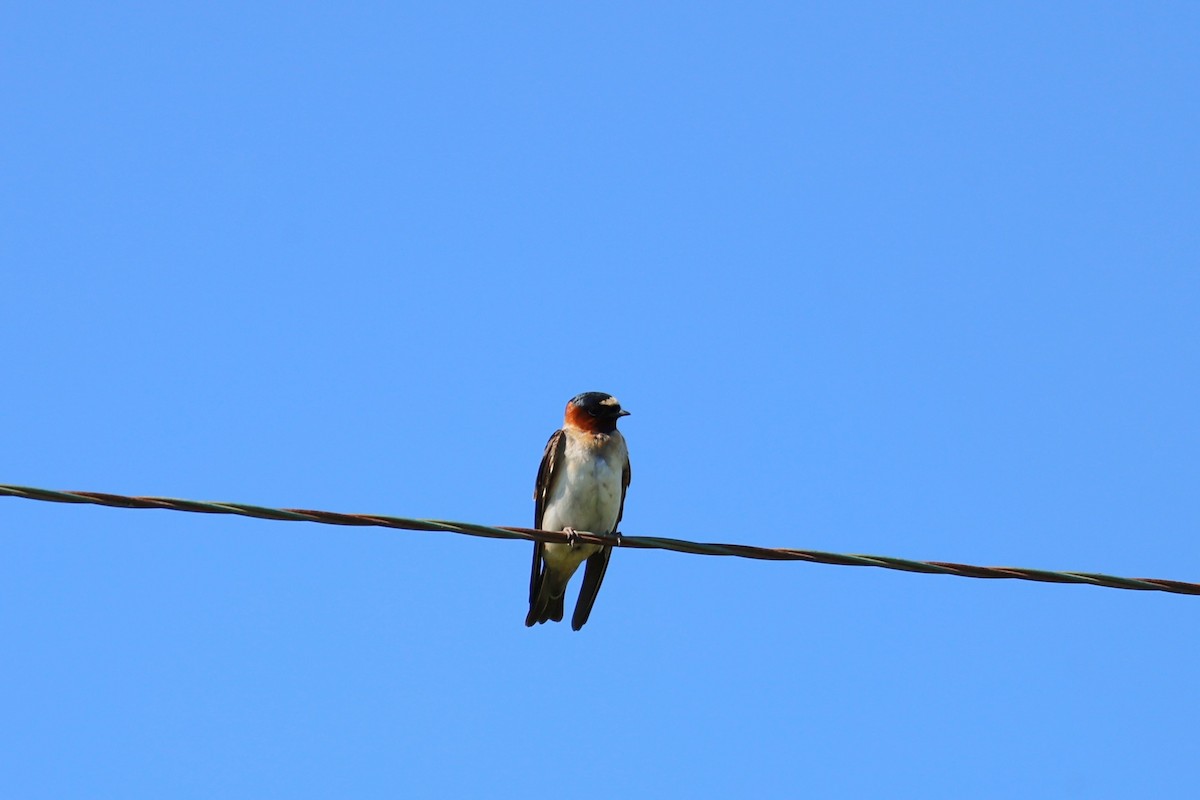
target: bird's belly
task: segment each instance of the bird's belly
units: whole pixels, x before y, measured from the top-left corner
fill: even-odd
[[[564,584],[574,573],[582,562],[602,548],[598,545],[580,544],[572,545],[565,543],[545,543],[543,551],[543,556],[551,572],[564,575]]]
[[[546,530],[561,530],[568,528],[605,535],[612,533],[616,526],[621,504],[621,474],[611,468],[605,459],[594,459],[587,463],[568,463],[566,472],[548,503],[543,518],[542,528]]]

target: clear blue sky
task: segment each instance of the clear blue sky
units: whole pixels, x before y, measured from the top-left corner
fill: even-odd
[[[0,13],[0,331],[4,344],[0,483],[527,525],[540,450],[572,394],[601,389],[621,398],[634,467],[625,533],[1200,581],[1200,11],[1194,3],[311,4],[11,4]],[[618,550],[587,629],[524,628],[530,547],[525,543],[0,499],[0,794],[8,798],[779,797],[1111,798],[1188,792],[1196,786],[1200,598]]]

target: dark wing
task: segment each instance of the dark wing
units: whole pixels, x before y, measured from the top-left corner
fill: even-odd
[[[583,582],[572,618],[572,629],[578,631],[587,622],[607,569],[613,548],[606,546],[586,560]],[[621,521],[626,493],[631,480],[631,468],[627,458],[623,471],[622,480],[622,496],[616,525]],[[615,526],[611,533],[618,531]]]
[[[614,529],[613,533],[619,532],[619,524],[623,516],[623,511],[626,494],[631,481],[631,465],[627,456],[622,477],[622,493],[620,506],[617,521],[617,525]]]
[[[561,460],[566,446],[566,433],[561,429],[554,432],[547,442],[538,472],[534,490],[535,512],[534,528],[541,530],[547,500],[549,496],[553,481],[556,476],[556,467]]]
[[[606,545],[598,552],[589,557],[586,561],[583,581],[571,622],[572,629],[576,631],[580,630],[587,620],[594,604],[605,574],[611,555],[612,548]]]
[[[537,476],[534,493],[535,511],[534,529],[541,529],[547,501],[556,475],[556,469],[562,459],[566,445],[566,435],[561,429],[554,432],[547,442]],[[543,544],[535,541],[530,584],[530,604],[537,598],[542,576],[542,560]]]

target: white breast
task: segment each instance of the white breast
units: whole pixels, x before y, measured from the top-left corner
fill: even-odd
[[[579,531],[608,534],[615,530],[620,509],[625,455],[624,443],[616,433],[604,448],[593,448],[573,438],[568,438],[562,463],[558,468],[563,471],[555,483],[544,514],[542,528],[548,530],[560,530],[569,527]]]

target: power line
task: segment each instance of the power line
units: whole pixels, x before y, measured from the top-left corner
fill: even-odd
[[[1040,582],[1082,584],[1119,589],[1200,595],[1200,584],[1152,578],[1126,578],[1094,573],[1066,572],[1010,567],[986,567],[946,562],[915,561],[900,558],[733,544],[703,543],[659,537],[604,536],[579,531],[576,541],[638,549],[657,549],[702,555],[739,557],[764,560],[797,561],[847,566],[867,566],[910,572],[990,579],[1014,579]],[[226,514],[281,521],[302,521],[333,525],[382,527],[408,530],[449,532],[488,538],[552,542],[568,542],[566,533],[515,527],[495,527],[469,523],[299,509],[282,509],[235,503],[204,502],[158,497],[136,497],[93,492],[69,492],[0,484],[0,495],[59,503],[80,503],[134,509],[161,509],[199,513]]]

